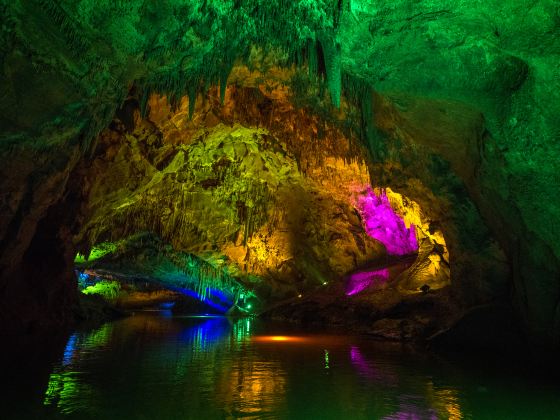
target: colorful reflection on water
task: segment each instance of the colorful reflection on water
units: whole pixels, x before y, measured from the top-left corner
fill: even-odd
[[[547,393],[532,394],[511,387],[507,378],[499,382],[492,378],[477,375],[426,354],[403,348],[399,345],[381,344],[354,337],[308,334],[260,322],[251,318],[232,320],[222,317],[174,317],[154,312],[140,314],[87,331],[78,331],[71,334],[59,360],[52,369],[40,401],[34,404],[32,399],[21,403],[11,418],[162,418],[205,418],[402,419],[530,418],[536,403],[547,415],[560,409],[560,403]]]

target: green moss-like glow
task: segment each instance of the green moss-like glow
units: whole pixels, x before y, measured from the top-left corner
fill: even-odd
[[[225,312],[237,303],[238,297],[242,295],[256,302],[254,293],[247,289],[240,280],[229,273],[227,266],[216,266],[194,255],[174,250],[155,236],[144,232],[117,242],[95,247],[93,249],[102,249],[104,253],[97,258],[81,264],[81,268],[85,267],[94,271],[99,268],[110,273],[115,272],[115,279],[126,279],[127,284],[135,281],[131,279],[138,279],[144,282],[151,283],[155,286],[185,294],[200,300]],[[119,296],[120,284],[118,280],[109,280],[98,277],[94,274],[80,273],[84,278],[96,282],[84,288],[82,292],[86,294],[97,294],[109,301],[113,301]],[[250,282],[254,282],[258,279],[254,278]]]
[[[87,256],[78,252],[73,262],[80,264],[88,262],[92,262],[101,258],[116,251],[117,245],[113,243],[108,242],[95,245]]]
[[[115,281],[106,280],[102,280],[94,285],[89,286],[82,290],[82,293],[88,295],[99,295],[106,299],[110,301],[115,300],[118,296],[120,290],[120,286],[119,282]]]

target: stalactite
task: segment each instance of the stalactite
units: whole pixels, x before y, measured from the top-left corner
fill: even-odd
[[[197,94],[198,90],[196,85],[192,84],[188,87],[189,108],[189,119],[192,119],[195,110]]]
[[[319,62],[318,53],[317,49],[319,48],[316,40],[309,39],[307,44],[308,60],[308,68],[309,76],[313,79],[318,76],[319,70]]]
[[[224,68],[223,68],[220,74],[220,78],[219,82],[220,86],[220,101],[223,106],[224,103],[227,86],[227,82],[229,75],[231,71],[231,67],[229,66]]]
[[[37,0],[40,6],[54,21],[64,35],[65,39],[71,48],[69,50],[70,53],[75,56],[83,54],[90,46],[89,40],[82,36],[82,30],[76,27],[76,22],[58,2],[46,0]]]
[[[320,40],[324,56],[325,65],[326,69],[327,83],[331,97],[332,103],[338,108],[340,107],[341,85],[341,79],[342,75],[341,69],[340,46],[332,34],[326,34],[321,36]]]
[[[216,268],[209,263],[191,254],[180,253],[173,251],[167,251],[166,255],[185,275],[185,282],[180,286],[194,290],[203,301],[209,298],[209,290],[215,290],[228,291],[235,295],[236,290],[245,289],[235,278],[228,274],[226,268]]]

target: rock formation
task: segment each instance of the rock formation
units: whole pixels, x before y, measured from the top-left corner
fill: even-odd
[[[266,305],[289,299],[295,317],[307,305],[329,306],[335,296],[345,296],[349,275],[367,278],[364,290],[346,297],[340,307],[359,313],[365,324],[389,325],[417,317],[416,326],[430,324],[441,311],[454,316],[481,303],[511,302],[521,326],[535,347],[554,349],[560,338],[560,267],[558,186],[560,87],[560,9],[554,0],[527,2],[371,1],[310,2],[234,1],[147,1],[1,1],[0,153],[3,164],[0,170],[0,328],[18,331],[68,323],[77,298],[74,257],[103,242],[123,243],[146,231],[157,245],[155,254],[172,262],[165,273],[185,271],[176,259],[197,261],[245,290],[254,291]],[[373,275],[388,260],[383,245],[368,235],[359,208],[359,195],[368,189],[386,189],[391,207],[406,225],[415,225],[419,249],[414,264],[386,284]],[[140,270],[147,251],[121,249],[87,265],[126,267],[121,257],[129,255]],[[421,300],[435,300],[440,309],[430,312]],[[381,311],[383,295],[394,305]],[[409,312],[394,309],[411,304]]]

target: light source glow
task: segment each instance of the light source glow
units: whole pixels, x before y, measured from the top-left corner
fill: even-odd
[[[300,343],[308,341],[308,337],[296,336],[283,336],[277,335],[279,336],[257,336],[253,337],[253,341],[260,342],[268,342],[270,343],[277,342]]]
[[[407,228],[403,219],[392,209],[385,190],[382,190],[378,196],[370,187],[365,194],[358,199],[358,205],[363,218],[367,234],[385,245],[388,254],[393,255],[404,255],[416,253],[418,250],[418,243],[414,223]]]

